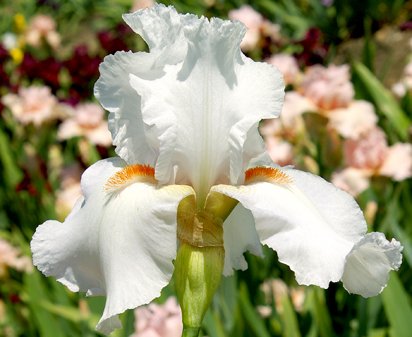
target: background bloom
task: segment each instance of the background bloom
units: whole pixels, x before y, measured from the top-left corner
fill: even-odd
[[[349,104],[349,107],[336,109],[330,112],[328,116],[329,118],[329,125],[336,130],[345,138],[358,139],[363,135],[374,129],[378,119],[375,113],[373,105],[365,101],[354,101]]]
[[[60,43],[60,36],[56,30],[56,24],[53,18],[46,15],[40,14],[35,16],[31,19],[26,32],[25,38],[27,43],[35,47],[39,47],[42,41],[43,40],[47,42],[51,47],[55,48],[59,47]]]
[[[265,138],[266,145],[267,149],[269,155],[273,161],[275,163],[282,166],[291,165],[293,162],[293,148],[291,144],[276,137],[271,136]]]
[[[369,178],[380,175],[390,177],[395,180],[400,181],[412,177],[412,144],[398,143],[388,146],[385,134],[381,129],[375,127],[368,132],[357,139],[347,139],[344,143],[344,152],[346,164],[349,166],[341,171],[333,174],[332,180],[335,185],[356,196],[370,186]]]
[[[19,89],[18,95],[14,94],[8,94],[2,98],[2,103],[10,109],[16,119],[23,124],[33,123],[34,125],[38,126],[45,122],[58,118],[61,114],[59,108],[57,99],[51,94],[50,88],[43,86],[31,86],[31,87]]]
[[[68,215],[82,195],[80,180],[82,172],[81,168],[77,165],[73,165],[63,169],[61,173],[61,184],[60,188],[56,193],[56,202],[55,206],[57,215],[59,219],[64,219]]]
[[[345,65],[338,66],[332,65],[325,67],[316,64],[315,66],[309,67],[304,74],[299,90],[303,95],[311,100],[319,109],[328,111],[334,109],[347,107],[354,97],[354,91],[352,83],[350,81],[349,67]]]
[[[379,170],[380,174],[391,177],[395,180],[400,181],[412,177],[412,144],[407,144],[397,143],[392,146],[390,146],[386,154],[386,156]]]
[[[135,333],[130,337],[180,337],[183,329],[182,320],[182,315],[181,310],[174,297],[170,297],[165,303],[161,305],[153,303],[147,306],[138,308],[135,311],[136,322],[135,325]]]
[[[286,84],[295,84],[299,83],[301,76],[300,70],[297,63],[296,59],[292,56],[288,54],[274,54],[269,58],[265,61],[279,69],[283,76],[284,76],[284,80]]]
[[[242,50],[247,51],[252,49],[256,46],[260,39],[261,33],[261,28],[264,20],[261,14],[255,11],[250,5],[245,5],[240,8],[235,10],[231,10],[228,15],[231,20],[237,20],[241,22],[246,26],[247,30],[243,39],[241,45]]]
[[[379,128],[375,128],[362,137],[356,140],[349,139],[345,141],[344,148],[345,158],[347,165],[357,168],[368,170],[377,170],[381,165],[387,154],[388,148],[385,134]]]
[[[76,106],[72,111],[72,117],[66,120],[59,126],[58,137],[60,140],[64,140],[78,136],[85,136],[91,143],[107,147],[111,144],[112,140],[108,127],[107,122],[103,120],[104,115],[104,111],[101,106],[94,103],[84,103]]]
[[[31,260],[28,256],[21,256],[20,250],[12,246],[10,243],[3,239],[0,239],[0,278],[4,276],[8,268],[12,268],[21,271],[29,272],[32,271],[33,267]]]
[[[131,12],[134,12],[141,9],[148,8],[154,5],[155,3],[155,1],[151,0],[134,0],[132,5]]]
[[[333,173],[331,181],[334,185],[343,190],[349,193],[354,196],[357,196],[369,187],[370,184],[369,179],[371,174],[367,171],[350,167],[338,172]]]

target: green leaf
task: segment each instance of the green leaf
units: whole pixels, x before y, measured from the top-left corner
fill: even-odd
[[[225,330],[226,331],[232,331],[235,325],[235,316],[238,309],[237,284],[236,275],[231,276],[223,278],[216,294],[215,298],[217,305],[216,307],[219,309],[219,313],[222,318]]]
[[[296,314],[289,298],[289,296],[285,295],[282,299],[283,311],[281,315],[284,326],[283,329],[283,336],[286,337],[299,337],[301,336],[297,319]]]
[[[403,247],[403,255],[407,263],[412,267],[412,241],[411,239],[403,229],[399,226],[398,222],[393,222],[392,225],[392,230],[394,234],[394,235],[401,243]]]
[[[38,272],[34,272],[24,275],[24,285],[28,295],[26,299],[31,313],[39,329],[39,335],[43,337],[65,337],[61,329],[55,316],[48,311],[44,309],[41,303],[48,299],[45,287],[44,286],[40,279],[40,276]]]
[[[387,329],[374,329],[369,331],[367,337],[386,337],[387,335]]]
[[[209,309],[206,314],[204,318],[203,325],[205,328],[207,332],[210,337],[226,337],[225,331],[224,330],[223,325],[218,315],[211,310]]]
[[[0,128],[0,160],[2,164],[3,177],[5,182],[8,186],[15,186],[22,178],[22,174],[16,164],[14,159],[12,155],[11,145],[8,141],[2,130]]]
[[[90,329],[94,330],[96,325],[99,320],[99,316],[91,314],[86,317],[78,308],[74,307],[65,306],[56,304],[46,301],[40,301],[38,304],[49,312],[64,318],[75,323],[87,322]]]
[[[300,38],[304,36],[304,34],[312,24],[310,18],[300,15],[292,14],[290,11],[290,2],[286,2],[286,4],[289,4],[289,8],[288,9],[273,1],[267,0],[263,0],[259,3],[261,7],[274,15],[286,25],[289,25],[293,30],[294,35],[296,38]]]
[[[371,96],[379,110],[383,113],[393,126],[402,140],[406,140],[408,136],[408,130],[411,124],[411,122],[399,105],[393,96],[380,82],[370,71],[366,66],[356,61],[353,66],[355,72],[359,77],[368,92]]]
[[[390,337],[411,337],[412,308],[409,301],[409,297],[396,273],[392,273],[390,280],[386,289],[382,293],[384,308],[390,324]]]
[[[135,331],[134,326],[134,321],[135,323],[134,316],[134,310],[127,310],[126,312],[121,315],[122,321],[122,337],[126,337],[131,336],[134,332]],[[98,317],[97,317],[98,319],[100,318]],[[94,326],[96,325],[95,323]]]
[[[248,292],[246,284],[242,283],[240,287],[239,294],[239,298],[240,306],[242,310],[244,319],[247,321],[248,325],[253,331],[253,336],[258,337],[270,337],[270,336],[261,317],[259,316],[254,307],[250,301]]]
[[[318,332],[318,336],[323,337],[329,337],[334,336],[331,320],[327,306],[325,301],[324,290],[316,287],[311,287],[307,292],[309,310],[310,310],[314,318],[315,323],[317,327]]]

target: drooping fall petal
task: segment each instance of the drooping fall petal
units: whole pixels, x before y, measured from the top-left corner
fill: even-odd
[[[336,282],[341,279],[345,268],[346,258],[356,243],[362,240],[366,232],[366,224],[361,211],[352,197],[317,176],[289,168],[258,168],[245,179],[250,183],[239,187],[223,185],[213,187],[212,191],[221,193],[238,200],[246,208],[252,212],[255,222],[257,232],[262,243],[266,244],[277,252],[280,261],[288,265],[295,273],[298,283],[308,285],[313,284],[326,288],[330,282]],[[374,261],[370,261],[373,269]]]
[[[160,294],[161,289],[168,284],[173,272],[173,260],[176,254],[176,219],[177,207],[180,200],[193,192],[192,188],[185,186],[170,186],[159,188],[137,176],[133,176],[134,171],[127,168],[121,159],[113,159],[103,160],[90,167],[82,177],[82,187],[85,198],[79,202],[63,224],[57,221],[47,221],[37,229],[31,244],[34,263],[45,275],[55,277],[73,291],[87,291],[89,295],[106,295],[107,299],[104,311],[97,328],[104,333],[109,333],[120,325],[116,315],[126,310],[149,302]]]
[[[232,275],[234,270],[247,270],[247,263],[243,255],[244,252],[249,251],[256,255],[261,256],[263,255],[261,245],[256,231],[252,214],[249,210],[238,204],[223,224],[224,236],[225,260],[223,273],[225,276]]]
[[[389,271],[396,270],[400,267],[402,260],[401,252],[402,248],[397,240],[388,241],[383,234],[374,232],[366,235],[358,242],[355,245],[347,257],[344,272],[342,278],[343,285],[348,292],[361,295],[364,297],[370,297],[379,294],[387,284],[389,277]]]

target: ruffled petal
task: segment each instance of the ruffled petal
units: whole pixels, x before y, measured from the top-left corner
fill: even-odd
[[[181,17],[173,7],[167,7],[162,4],[158,4],[149,8],[132,13],[124,14],[123,19],[132,29],[136,33],[140,35],[147,43],[151,54],[156,54],[156,59],[155,64],[158,66],[180,62],[186,52],[187,47],[182,28]],[[187,14],[185,19],[189,20],[197,18],[193,15]]]
[[[83,221],[90,221],[90,226],[83,228],[78,221],[79,212],[84,203],[83,196],[76,204],[73,210],[65,221],[71,224],[70,228],[57,221],[49,220],[38,227],[31,241],[31,247],[33,258],[33,263],[45,276],[52,276],[71,290],[75,292],[80,291],[87,292],[92,295],[99,295],[105,293],[102,274],[98,258],[94,251],[97,244],[96,239],[86,246],[88,236],[94,234],[98,229],[92,215]],[[94,246],[91,251],[89,246]]]
[[[141,98],[130,85],[129,76],[134,75],[144,79],[158,78],[164,74],[163,67],[167,64],[174,64],[182,61],[187,49],[187,44],[182,30],[181,17],[173,8],[162,5],[157,5],[150,8],[132,13],[123,15],[123,18],[132,29],[143,37],[151,49],[151,53],[118,52],[113,55],[108,55],[100,66],[100,79],[96,82],[94,92],[96,97],[105,109],[109,111],[109,126],[113,139],[113,143],[116,147],[116,153],[128,163],[132,164],[136,163],[154,165],[158,154],[158,139],[149,137],[141,113]]]
[[[105,294],[107,298],[105,308],[97,329],[106,334],[120,326],[116,315],[126,310],[149,302],[160,294],[161,289],[168,284],[173,272],[173,262],[176,252],[176,224],[177,206],[181,199],[194,192],[189,186],[170,186],[159,188],[149,183],[135,182],[121,186],[116,190],[107,190],[107,179],[123,169],[124,161],[117,159],[110,159],[98,162],[87,170],[82,177],[82,189],[86,199],[74,210],[64,222],[49,221],[38,227],[31,244],[34,263],[45,275],[54,277],[74,291],[87,291],[89,295]]]
[[[298,283],[307,285],[312,284],[326,288],[330,281],[336,282],[341,279],[345,263],[345,259],[355,243],[359,241],[366,231],[366,224],[361,211],[352,197],[321,178],[314,175],[289,168],[276,168],[271,182],[268,176],[265,182],[252,181],[247,185],[237,187],[224,185],[213,186],[212,191],[221,193],[238,200],[243,206],[252,212],[260,240],[277,252],[280,261],[288,265],[295,272]]]
[[[95,85],[94,94],[104,108],[110,112],[108,119],[110,132],[112,133],[113,143],[116,147],[116,153],[129,164],[139,163],[154,166],[157,154],[156,140],[152,140],[147,138],[140,107],[141,103],[141,97],[129,86],[129,73],[139,74],[147,76],[158,76],[158,69],[153,69],[154,58],[150,55],[144,53],[118,52],[113,55],[106,56],[103,63],[100,66],[100,77]]]
[[[342,281],[345,288],[348,292],[360,295],[364,297],[369,297],[378,295],[385,287],[389,278],[389,272],[392,270],[398,270],[402,262],[402,254],[401,256],[402,247],[399,242],[393,239],[389,242],[382,233],[373,232],[368,234],[355,245],[347,257]]]
[[[141,96],[143,119],[160,143],[159,156],[156,166],[156,178],[163,183],[172,181],[193,185],[199,198],[205,197],[213,184],[225,182],[237,183],[242,175],[245,162],[261,153],[264,148],[256,130],[252,132],[261,118],[272,118],[280,113],[284,85],[280,73],[268,64],[254,62],[241,54],[239,44],[244,32],[244,26],[238,22],[232,22],[215,19],[198,18],[180,16],[188,48],[185,57],[181,63],[164,67],[165,75],[155,79],[144,79],[138,76],[130,75],[130,83]]]
[[[225,182],[240,183],[243,170],[249,161],[264,151],[263,143],[258,134],[256,127],[260,119],[276,117],[280,112],[284,86],[280,73],[268,64],[256,63],[242,55],[238,47],[246,29],[241,23],[179,14],[171,7],[156,5],[149,9],[124,15],[125,21],[147,41],[151,53],[128,53],[120,52],[106,58],[100,69],[101,76],[95,87],[95,94],[105,108],[110,111],[109,123],[117,153],[128,163],[141,163],[156,164],[156,177],[162,184],[174,182],[193,185],[199,197],[205,198],[209,189],[213,184]]]
[[[232,275],[234,269],[239,270],[247,270],[247,263],[243,255],[244,252],[249,251],[254,254],[259,256],[263,255],[260,241],[255,228],[253,217],[250,211],[239,204],[238,204],[225,221],[223,225],[224,235],[225,261],[223,274],[226,276]]]

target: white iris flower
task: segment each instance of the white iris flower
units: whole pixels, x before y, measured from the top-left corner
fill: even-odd
[[[388,281],[388,272],[401,264],[401,245],[393,239],[390,243],[382,233],[366,233],[367,227],[361,211],[353,198],[319,177],[290,168],[279,168],[265,158],[263,141],[258,132],[258,124],[261,119],[277,117],[281,110],[284,93],[284,86],[280,73],[270,65],[253,61],[242,54],[239,48],[245,29],[241,23],[179,14],[171,7],[157,6],[123,16],[127,24],[147,42],[151,52],[120,52],[106,57],[100,68],[101,76],[95,87],[95,94],[105,109],[110,110],[109,125],[119,157],[99,161],[84,172],[81,183],[84,196],[63,223],[51,220],[38,227],[31,244],[34,263],[45,275],[54,277],[73,291],[86,291],[88,295],[105,295],[107,299],[104,311],[97,328],[105,334],[120,326],[117,315],[128,309],[137,307],[156,298],[171,279],[178,247],[184,242],[197,247],[220,246],[224,247],[224,276],[248,267],[242,253],[248,251],[261,256],[261,244],[267,245],[276,251],[281,262],[287,264],[295,273],[298,283],[328,288],[329,282],[341,281],[349,292],[368,297],[380,293]]]

